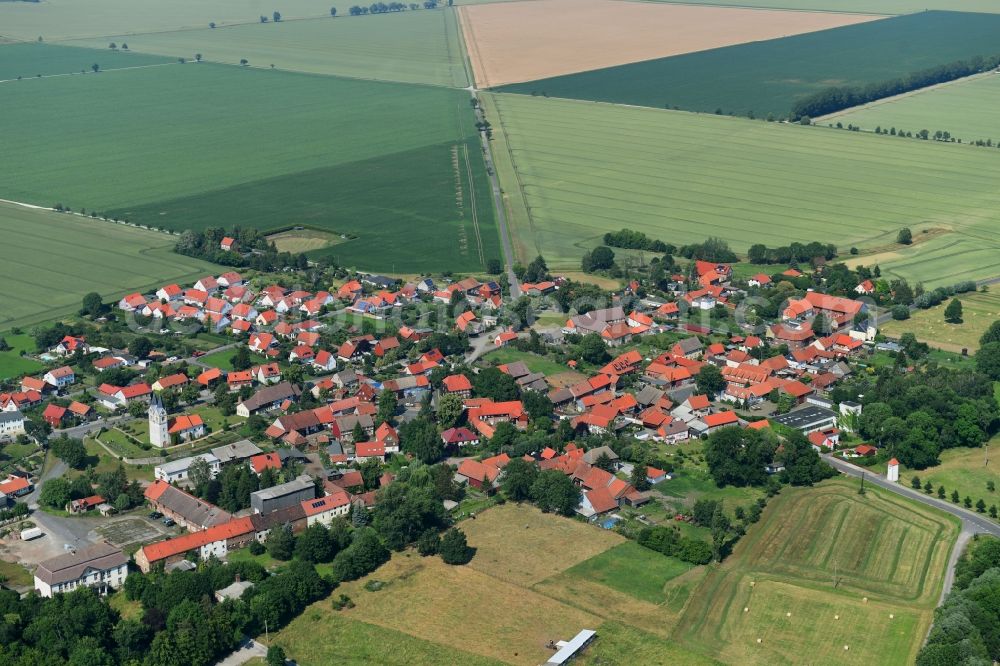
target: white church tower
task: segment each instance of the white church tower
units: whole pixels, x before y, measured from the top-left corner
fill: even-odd
[[[168,430],[168,415],[158,395],[154,391],[148,412],[148,421],[150,442],[154,446],[163,448],[170,444],[170,440]]]

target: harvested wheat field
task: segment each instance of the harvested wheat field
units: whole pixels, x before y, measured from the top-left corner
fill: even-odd
[[[478,86],[483,88],[544,78],[755,41],[771,39],[875,20],[878,16],[831,13],[621,2],[614,0],[540,0],[536,2],[511,2],[460,7],[462,24]]]

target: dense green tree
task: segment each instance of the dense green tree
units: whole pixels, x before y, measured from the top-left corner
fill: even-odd
[[[339,581],[346,581],[355,580],[370,573],[390,559],[390,553],[379,539],[375,531],[370,528],[362,528],[356,531],[352,544],[335,556],[332,569],[335,579]]]
[[[87,452],[81,440],[64,436],[49,441],[49,446],[52,453],[62,460],[69,466],[74,469],[82,469],[86,466],[87,460]]]
[[[912,233],[910,229],[904,227],[898,232],[897,237],[897,243],[901,244],[908,245],[912,243]]]
[[[277,526],[271,529],[266,539],[265,544],[269,555],[275,559],[285,561],[291,559],[295,551],[295,539],[289,526]]]
[[[532,495],[532,489],[539,473],[536,465],[521,458],[514,458],[507,465],[501,478],[501,488],[508,499],[515,501],[522,501],[530,499]]]
[[[961,301],[955,297],[949,303],[944,312],[944,318],[946,322],[955,324],[962,323],[963,317],[963,309]]]
[[[836,471],[822,460],[809,441],[802,433],[795,431],[786,437],[778,457],[785,467],[781,477],[783,482],[798,486],[810,486],[822,480],[836,475]]]
[[[468,546],[466,536],[464,532],[458,528],[453,527],[445,532],[441,540],[439,547],[439,553],[442,559],[446,564],[457,565],[467,564],[473,557],[475,553],[475,549]]]
[[[708,395],[710,398],[715,396],[726,388],[727,382],[718,367],[710,363],[705,363],[695,376],[698,393]]]
[[[581,358],[589,363],[595,364],[600,364],[606,362],[609,357],[606,346],[601,336],[595,333],[588,333],[582,337],[577,347]]]
[[[52,478],[43,483],[39,499],[40,503],[52,508],[61,509],[71,500],[71,493],[70,482],[63,478]]]
[[[457,394],[446,394],[439,399],[437,407],[437,418],[438,422],[442,428],[447,429],[456,426],[460,421],[464,413],[464,406],[462,397]]]
[[[581,491],[570,478],[558,470],[546,470],[540,472],[531,487],[532,498],[543,512],[553,512],[568,516],[572,516],[580,501]]]
[[[447,524],[447,518],[442,504],[429,487],[421,487],[397,480],[378,492],[372,524],[390,549],[401,550],[413,542],[428,528],[440,528]]]
[[[303,560],[314,563],[330,562],[336,554],[337,549],[329,529],[320,523],[315,523],[302,532],[295,540],[294,555]]]
[[[82,308],[81,312],[94,318],[98,317],[102,314],[104,306],[100,294],[93,292],[89,292],[82,298]]]
[[[394,422],[396,411],[398,407],[398,400],[395,392],[386,390],[381,392],[378,399],[378,411],[376,419],[378,423],[388,422],[390,424]]]
[[[773,459],[776,446],[772,434],[765,431],[735,428],[721,428],[708,437],[705,443],[705,458],[711,475],[720,488],[730,484],[736,486],[761,485],[768,479],[765,468]]]
[[[977,370],[995,381],[1000,380],[1000,341],[991,341],[982,345],[975,355],[975,359]]]
[[[496,368],[484,368],[471,379],[476,396],[488,398],[498,402],[516,400],[520,397],[520,391],[514,378]]]
[[[237,346],[234,355],[230,359],[230,363],[234,371],[242,371],[250,369],[253,364],[249,348],[242,344]]]
[[[444,444],[438,433],[434,423],[426,419],[418,418],[403,424],[399,432],[401,450],[411,454],[426,464],[434,463],[442,458],[444,451]]]

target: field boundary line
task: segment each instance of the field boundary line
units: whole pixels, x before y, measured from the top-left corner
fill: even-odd
[[[95,74],[100,74],[158,67],[176,65],[180,65],[181,63],[175,61],[171,62],[157,63],[146,65],[140,65],[108,69],[102,69],[98,72],[94,72],[90,74],[83,72],[78,73],[74,72],[70,73],[48,74],[47,75],[23,77],[20,79],[10,79],[0,80],[0,83],[20,82],[34,80],[73,76],[89,76]],[[95,48],[91,50],[97,51]]]

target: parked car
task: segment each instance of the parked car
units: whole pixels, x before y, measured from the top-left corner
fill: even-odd
[[[175,525],[176,524],[174,520],[168,517],[164,517],[162,521],[165,526],[170,527]]]
[[[157,520],[163,517],[163,514],[157,511],[154,511],[149,514],[149,518],[155,520]]]
[[[197,350],[192,353],[192,357],[194,358],[198,358],[207,354],[206,353],[205,351]]]

